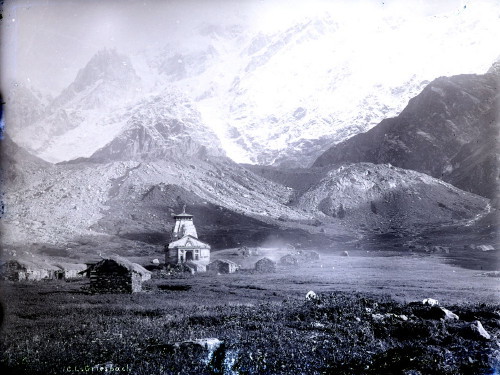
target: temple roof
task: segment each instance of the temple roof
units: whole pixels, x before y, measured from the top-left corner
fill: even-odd
[[[190,235],[185,235],[185,236],[175,241],[169,243],[168,248],[181,247],[192,247],[197,248],[195,247],[204,248],[210,248],[210,245],[207,244]]]
[[[187,214],[185,210],[186,210],[186,205],[184,205],[183,208],[183,212],[179,214],[174,214],[174,218],[192,218],[193,216],[194,215],[188,214]]]

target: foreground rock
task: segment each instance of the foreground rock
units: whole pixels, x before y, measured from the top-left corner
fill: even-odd
[[[469,326],[474,335],[476,335],[478,338],[486,340],[490,340],[491,339],[491,335],[485,330],[482,324],[479,320],[477,320]]]

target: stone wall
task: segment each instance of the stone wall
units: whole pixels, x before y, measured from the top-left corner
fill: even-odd
[[[120,272],[99,272],[99,270],[92,270],[90,276],[90,291],[93,293],[129,293],[140,292],[142,289],[141,275],[133,272],[124,273]]]

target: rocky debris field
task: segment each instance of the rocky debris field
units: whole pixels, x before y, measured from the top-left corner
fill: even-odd
[[[469,304],[442,306],[432,299],[407,303],[398,302],[388,297],[348,292],[309,293],[293,298],[276,296],[266,302],[232,304],[228,293],[216,294],[209,289],[198,295],[195,288],[166,288],[175,280],[157,279],[145,285],[146,293],[132,295],[86,295],[84,281],[73,282],[23,283],[4,285],[1,295],[6,304],[7,317],[1,340],[1,368],[3,373],[36,374],[60,374],[64,369],[97,368],[127,368],[134,374],[317,374],[325,373],[348,374],[492,374],[500,369],[500,306],[491,304]]]

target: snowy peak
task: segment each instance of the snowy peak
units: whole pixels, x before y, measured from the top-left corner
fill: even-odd
[[[75,91],[79,92],[100,80],[110,82],[116,83],[117,86],[125,88],[132,82],[138,78],[133,67],[132,66],[130,60],[127,56],[120,54],[113,49],[105,49],[97,52],[84,68],[79,71],[75,80],[72,85]]]
[[[190,101],[178,93],[165,92],[158,95],[154,95],[142,101],[130,110],[132,114],[119,134],[103,147],[96,151],[89,159],[96,161],[125,160],[150,160],[167,157],[176,158],[190,157],[224,156],[219,139],[201,121],[199,112],[194,109]]]
[[[94,108],[104,105],[117,96],[122,97],[129,90],[134,88],[140,80],[135,71],[130,60],[127,56],[120,54],[113,49],[104,49],[97,52],[87,64],[78,73],[73,83],[64,90],[56,99],[53,104],[56,108],[65,105],[71,105],[71,102],[80,99],[79,103],[74,103],[83,108]]]

